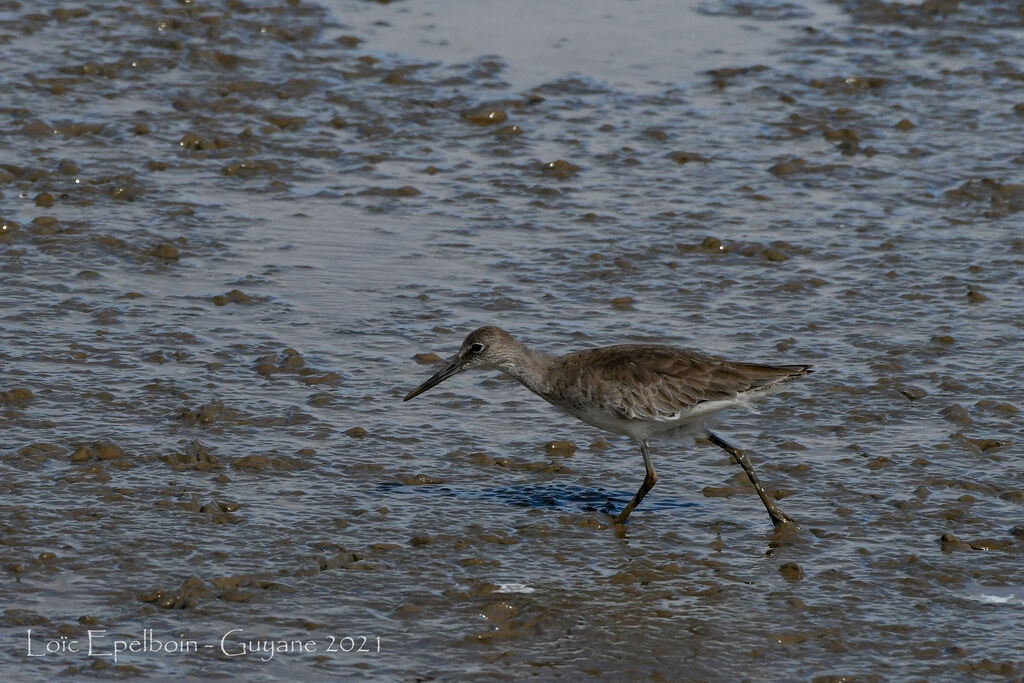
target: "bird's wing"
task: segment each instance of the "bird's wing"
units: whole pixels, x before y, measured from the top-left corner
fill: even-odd
[[[594,397],[625,419],[671,422],[678,419],[701,402],[733,399],[744,392],[768,387],[806,373],[806,366],[770,366],[733,362],[699,353],[666,347],[625,345],[581,352],[591,357],[578,359],[582,381],[591,384]]]

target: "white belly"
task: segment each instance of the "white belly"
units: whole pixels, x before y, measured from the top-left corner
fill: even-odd
[[[636,441],[644,441],[653,439],[659,436],[677,439],[683,439],[703,434],[711,423],[715,415],[729,408],[740,406],[749,408],[749,404],[741,400],[732,399],[728,400],[703,402],[677,415],[658,420],[624,419],[615,413],[597,408],[562,409],[585,423],[610,432],[626,435]]]

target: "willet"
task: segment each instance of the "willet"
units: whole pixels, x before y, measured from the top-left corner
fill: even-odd
[[[657,345],[616,345],[554,356],[529,349],[499,327],[486,326],[473,331],[440,370],[404,397],[406,402],[460,372],[472,368],[495,369],[511,375],[532,392],[584,422],[607,431],[626,435],[639,443],[647,474],[635,495],[615,519],[616,523],[623,523],[658,480],[650,455],[649,441],[655,436],[691,436],[704,433],[711,442],[728,452],[744,470],[776,526],[792,521],[764,490],[747,456],[708,428],[709,421],[716,413],[732,407],[748,407],[751,402],[785,383],[809,372],[810,365],[767,365],[730,361],[698,352]]]

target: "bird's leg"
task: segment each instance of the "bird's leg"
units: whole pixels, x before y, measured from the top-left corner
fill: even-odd
[[[640,444],[646,470],[646,474],[644,480],[631,501],[620,513],[615,519],[616,524],[623,523],[657,481],[657,476],[650,456],[649,445],[646,441],[641,441]]]
[[[782,512],[763,488],[747,456],[739,449],[730,444],[713,432],[708,430],[707,434],[710,441],[730,454],[743,469],[764,504],[773,523],[777,527],[785,523],[790,523],[794,521]]]

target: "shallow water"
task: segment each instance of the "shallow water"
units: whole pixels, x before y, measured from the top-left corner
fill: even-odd
[[[1024,19],[1005,3],[588,3],[586,12],[548,3],[84,3],[72,8],[0,1],[0,488],[3,515],[2,664],[6,676],[242,677],[270,681],[371,675],[380,678],[1009,679],[1023,674]],[[454,353],[466,331],[497,323],[549,352],[634,340],[692,346],[733,358],[814,364],[816,372],[760,405],[760,414],[731,414],[720,432],[745,449],[800,531],[775,536],[763,508],[726,455],[708,444],[656,446],[659,482],[623,529],[608,525],[636,489],[644,472],[637,447],[562,416],[514,383],[488,374],[462,375],[407,404],[400,398],[433,371],[429,358]],[[115,640],[195,641],[197,652],[126,652],[114,658],[44,650],[95,633],[96,655],[109,654]],[[249,640],[313,641],[316,651],[232,656]],[[569,440],[572,455],[551,453],[546,444]]]

